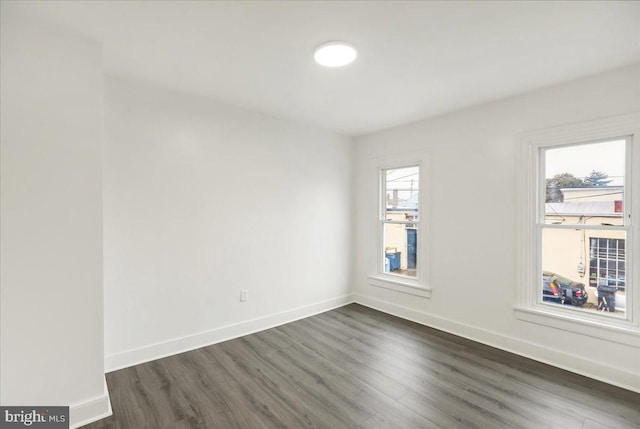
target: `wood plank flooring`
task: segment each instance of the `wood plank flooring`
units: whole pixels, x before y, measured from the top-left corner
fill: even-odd
[[[640,395],[376,311],[353,303],[338,309],[255,334],[107,374],[114,416],[84,427],[89,429],[108,428],[129,429],[160,428],[403,428],[550,428],[573,429],[640,428]]]

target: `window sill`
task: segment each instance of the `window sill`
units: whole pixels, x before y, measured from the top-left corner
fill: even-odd
[[[640,329],[636,326],[629,324],[622,326],[623,322],[618,326],[593,320],[589,320],[575,315],[563,313],[535,307],[515,307],[514,312],[517,319],[524,321],[596,338],[626,345],[640,349]]]
[[[431,294],[431,289],[420,285],[417,280],[389,277],[381,275],[369,276],[369,284],[376,287],[379,287],[391,290],[424,298],[430,298]]]

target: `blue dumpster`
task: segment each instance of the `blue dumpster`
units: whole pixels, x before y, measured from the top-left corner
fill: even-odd
[[[394,271],[400,269],[401,256],[401,252],[385,252],[385,256],[389,261],[389,265],[390,271]]]

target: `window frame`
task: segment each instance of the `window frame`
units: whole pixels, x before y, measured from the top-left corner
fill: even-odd
[[[639,225],[640,198],[632,199],[633,189],[640,189],[640,124],[640,113],[627,115],[525,133],[521,137],[518,165],[519,169],[518,188],[519,192],[518,275],[518,287],[517,302],[514,308],[516,319],[554,327],[581,334],[640,347],[640,292],[639,288],[640,266],[633,255],[640,254],[639,236],[634,231],[634,225]],[[542,302],[542,284],[539,280],[542,272],[542,234],[545,229],[557,229],[617,230],[626,232],[626,313],[624,318],[588,312],[568,306],[556,306]],[[624,220],[623,225],[611,227],[599,225],[553,225],[544,223],[546,186],[544,174],[544,151],[551,148],[609,141],[616,139],[626,139],[625,161]]]
[[[369,246],[371,254],[369,282],[371,286],[383,288],[428,299],[431,295],[431,289],[428,285],[428,239],[429,233],[427,187],[428,163],[424,153],[414,153],[403,156],[386,157],[371,160],[370,167],[370,183],[374,184],[371,190],[370,218],[371,222],[370,235],[372,239]],[[417,221],[385,221],[384,216],[386,212],[386,180],[384,176],[385,170],[404,168],[409,167],[419,167],[418,211],[419,216]],[[418,228],[416,264],[416,278],[407,276],[384,272],[384,227],[385,223],[402,224],[416,224]]]
[[[626,240],[617,238],[595,237],[591,237],[590,240],[597,240],[598,243],[597,248],[602,249],[600,242],[605,239],[607,244],[604,257],[601,254],[599,249],[592,257],[591,250],[593,247],[590,241],[589,248],[589,263],[588,276],[590,281],[592,277],[592,268],[591,266],[592,258],[598,262],[603,261],[607,261],[607,268],[604,268],[607,272],[611,271],[608,266],[610,261],[614,261],[616,276],[615,285],[618,290],[626,290],[626,267],[627,263],[626,250],[626,242],[625,245],[625,249],[621,251],[625,253],[624,259],[620,261],[620,249],[619,242],[625,242]],[[602,277],[598,273],[603,269],[599,262],[595,271],[596,273],[595,279],[597,285]],[[617,245],[616,248],[614,258],[609,257],[611,251],[610,242],[615,241]],[[620,286],[619,272],[625,273],[625,281],[624,279],[625,286]],[[620,270],[620,263],[623,263],[624,269]],[[590,283],[589,287],[593,287]]]
[[[421,231],[421,211],[420,188],[420,181],[421,169],[419,165],[409,165],[401,167],[396,167],[380,169],[379,172],[380,181],[379,190],[380,196],[379,217],[378,219],[380,231],[377,233],[380,235],[382,245],[378,249],[379,259],[378,266],[383,268],[381,273],[397,277],[402,280],[410,280],[419,278],[422,269],[417,255],[416,258],[416,276],[403,275],[391,272],[384,271],[386,249],[384,239],[385,225],[416,225],[417,231]],[[390,170],[399,170],[404,168],[418,168],[418,216],[417,220],[387,220],[387,215],[389,212],[387,208],[386,194],[387,188],[387,176],[386,172]],[[421,232],[417,233],[418,244],[420,240]]]

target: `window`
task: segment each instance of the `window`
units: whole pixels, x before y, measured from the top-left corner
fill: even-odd
[[[419,180],[420,170],[418,166],[400,168],[386,169],[381,171],[382,204],[380,221],[383,247],[382,252],[383,261],[382,272],[405,277],[416,278],[417,274],[418,257],[417,246],[419,234]]]
[[[625,291],[625,264],[626,260],[625,249],[625,240],[612,238],[590,238],[590,253],[589,284],[592,288],[600,285],[604,285],[616,287],[618,291]]]
[[[425,219],[425,172],[424,153],[413,158],[414,154],[406,157],[399,157],[371,160],[371,185],[375,185],[375,189],[371,187],[372,206],[371,215],[371,273],[369,280],[371,285],[427,298],[431,295],[426,281],[427,261],[427,233]]]
[[[574,310],[588,311],[609,310],[605,315],[625,317],[624,297],[618,300],[618,307],[613,306],[612,287],[624,282],[624,270],[625,260],[624,243],[629,226],[624,215],[625,198],[626,155],[630,146],[630,138],[621,137],[600,141],[538,148],[540,175],[545,181],[538,186],[537,199],[541,208],[537,223],[538,234],[541,240],[539,277],[541,285],[540,298],[542,303],[557,305],[572,305]],[[553,290],[554,282],[546,282],[542,279],[545,275],[564,277],[573,283],[563,285],[557,290]],[[618,278],[620,266],[622,270],[622,279]],[[603,297],[606,293],[608,298],[603,306]],[[589,265],[588,273],[585,267],[587,261]]]
[[[640,188],[639,176],[630,174],[640,169],[638,133],[639,114],[625,116],[530,133],[524,136],[521,154],[520,206],[521,211],[519,303],[516,307],[516,318],[628,344],[636,340],[640,331],[637,272],[639,268],[632,257],[639,247],[632,229],[637,220],[637,213],[632,213],[634,190]]]

